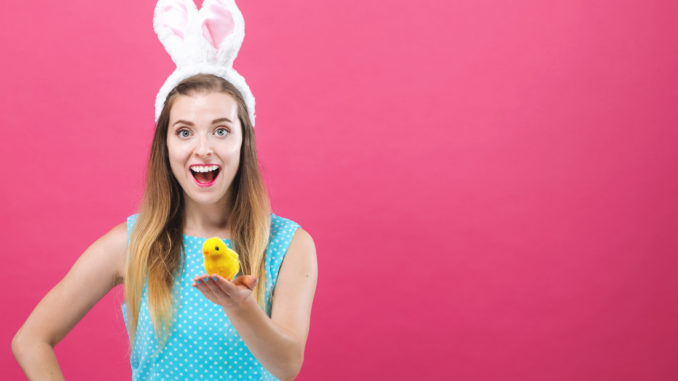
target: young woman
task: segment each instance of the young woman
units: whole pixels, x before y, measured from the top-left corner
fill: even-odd
[[[313,239],[294,222],[272,214],[258,167],[253,129],[242,95],[232,84],[215,75],[199,74],[181,81],[168,95],[156,126],[147,173],[146,187],[140,210],[92,244],[77,261],[65,277],[40,302],[14,337],[12,344],[14,355],[29,379],[63,379],[53,348],[108,291],[119,284],[124,284],[125,302],[122,309],[130,338],[130,361],[134,379],[273,379],[292,380],[299,373],[303,361],[317,279],[317,260]],[[221,238],[240,255],[241,271],[231,282],[218,275],[204,274],[202,244],[208,237]]]

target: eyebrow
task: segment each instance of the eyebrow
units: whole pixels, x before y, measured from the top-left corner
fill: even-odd
[[[231,120],[225,117],[221,118],[219,118],[212,121],[212,124],[220,123],[225,121],[230,123],[234,123]],[[193,123],[189,121],[181,120],[177,120],[173,125],[173,126],[177,124],[182,123],[190,126],[194,126],[194,123]]]

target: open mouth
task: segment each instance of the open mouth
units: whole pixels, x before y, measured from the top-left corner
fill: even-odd
[[[198,183],[203,184],[207,184],[211,183],[215,180],[218,175],[220,171],[220,167],[216,165],[201,165],[199,166],[194,166],[190,167],[191,173]]]

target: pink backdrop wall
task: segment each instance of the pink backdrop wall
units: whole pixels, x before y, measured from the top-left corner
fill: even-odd
[[[532,380],[671,380],[678,378],[678,276],[677,192],[678,8],[675,1],[389,1],[371,0],[258,2],[239,0],[246,22],[246,37],[235,67],[246,77],[257,99],[257,135],[263,170],[276,213],[299,222],[315,238],[319,262],[319,281],[301,380],[389,379]],[[18,379],[22,374],[10,351],[10,339],[40,299],[63,277],[80,254],[98,237],[136,211],[153,127],[153,103],[158,89],[174,67],[152,30],[153,0],[122,0],[111,2],[72,0],[55,2],[3,1],[0,7],[0,108],[2,179],[0,211],[3,270],[1,274],[0,357],[3,378]],[[130,380],[120,287],[104,297],[55,349],[66,379]]]

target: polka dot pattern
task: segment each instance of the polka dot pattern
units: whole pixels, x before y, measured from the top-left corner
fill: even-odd
[[[162,349],[158,347],[148,309],[147,281],[144,286],[135,343],[130,359],[134,380],[277,380],[274,376],[265,369],[251,353],[221,307],[211,302],[196,289],[191,286],[194,277],[205,272],[201,248],[206,238],[183,235],[185,251],[185,268],[174,284],[173,291],[177,312],[173,318],[167,343]],[[272,297],[279,270],[292,238],[299,225],[293,221],[271,214],[271,236],[266,251],[265,265],[267,277],[266,296],[266,313],[271,317]],[[128,238],[138,215],[136,213],[127,219]],[[126,326],[129,330],[124,302],[121,307]],[[224,240],[229,248],[232,248],[230,240]]]

